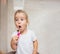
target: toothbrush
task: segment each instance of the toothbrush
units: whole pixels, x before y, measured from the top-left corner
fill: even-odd
[[[20,33],[19,31],[17,34],[19,39]]]

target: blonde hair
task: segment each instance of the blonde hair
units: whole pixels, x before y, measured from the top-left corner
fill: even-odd
[[[16,14],[19,13],[24,13],[26,17],[26,20],[29,24],[28,17],[27,13],[23,10],[17,10],[14,15],[14,22],[16,18]]]

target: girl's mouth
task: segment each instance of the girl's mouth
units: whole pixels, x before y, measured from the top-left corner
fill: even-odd
[[[21,27],[22,26],[19,26],[19,30]]]

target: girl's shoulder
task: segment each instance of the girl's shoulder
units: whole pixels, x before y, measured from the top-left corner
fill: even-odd
[[[35,32],[32,30],[28,30],[30,35],[32,36],[30,36],[32,39],[32,41],[38,40],[37,39]]]
[[[33,31],[34,30],[28,29],[28,32],[32,34],[36,33]]]

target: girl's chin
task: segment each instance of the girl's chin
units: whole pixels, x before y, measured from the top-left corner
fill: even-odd
[[[21,32],[24,30],[20,29],[18,30]]]

